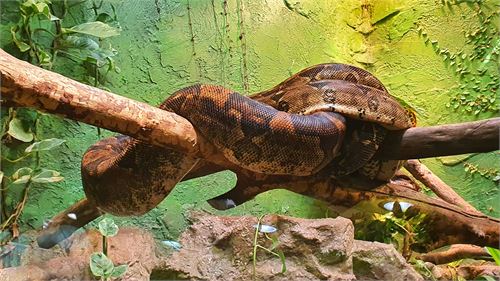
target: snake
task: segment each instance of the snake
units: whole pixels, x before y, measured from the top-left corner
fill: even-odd
[[[384,165],[372,160],[373,156],[384,139],[387,130],[402,130],[415,126],[415,116],[394,98],[374,75],[358,67],[337,63],[326,63],[312,66],[300,71],[271,89],[249,96],[245,96],[219,85],[198,84],[181,89],[169,96],[159,107],[182,116],[192,123],[198,134],[211,143],[224,157],[227,161],[244,169],[264,174],[306,176],[314,174],[321,170],[329,169],[333,177],[342,177],[357,172],[376,179]],[[122,134],[97,141],[84,153],[81,166],[82,182],[86,197],[95,204],[100,211],[119,216],[142,215],[158,205],[196,164],[200,159],[172,149],[156,146]],[[396,169],[392,163],[389,173]]]

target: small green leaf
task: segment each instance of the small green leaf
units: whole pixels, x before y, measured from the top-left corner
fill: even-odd
[[[69,36],[60,43],[62,43],[62,47],[67,48],[85,49],[90,50],[95,50],[99,49],[99,44],[95,41],[90,38],[86,37],[73,35],[69,35]]]
[[[25,152],[28,153],[38,151],[45,151],[50,150],[60,145],[65,142],[65,140],[54,138],[49,138],[51,139],[46,139],[32,144],[25,149]]]
[[[106,23],[110,23],[115,21],[112,16],[107,13],[101,13],[96,17],[96,21]]]
[[[123,276],[126,272],[128,268],[128,265],[126,264],[122,265],[121,265],[114,267],[110,277],[115,278],[117,278]]]
[[[33,6],[35,9],[37,13],[39,13],[44,14],[49,20],[51,17],[51,15],[49,7],[46,3],[40,2],[39,3],[35,3]]]
[[[65,177],[61,177],[59,172],[52,170],[43,169],[40,173],[32,177],[32,182],[41,183],[49,183],[62,181]]]
[[[94,276],[101,277],[99,276],[105,277],[109,277],[111,274],[113,270],[114,266],[112,262],[105,254],[101,252],[96,252],[98,253],[93,253],[90,257],[90,268]]]
[[[85,62],[86,62],[93,65],[97,65],[98,61],[96,58],[89,56],[87,56],[85,60]]]
[[[496,264],[500,266],[500,250],[490,247],[485,247],[485,249],[493,258]]]
[[[494,277],[486,275],[482,275],[477,277],[478,278],[477,280],[495,281],[496,281],[498,280],[494,278]]]
[[[107,217],[105,218],[99,222],[98,227],[99,230],[103,236],[110,237],[115,236],[118,232],[118,227],[115,223],[112,218]]]
[[[93,36],[100,38],[106,38],[119,35],[120,34],[120,30],[105,23],[98,21],[93,22],[88,22],[63,30],[67,33],[76,33],[85,34]]]
[[[30,50],[31,47],[26,43],[17,39],[16,32],[17,26],[13,26],[12,28],[11,26],[11,33],[12,39],[13,41],[21,52],[25,52],[29,50]]]
[[[33,134],[30,132],[25,130],[21,120],[14,117],[9,123],[9,128],[7,133],[14,138],[24,142],[31,142],[33,139]]]
[[[13,180],[12,184],[20,184],[27,183],[30,179],[33,171],[31,168],[27,167],[23,167],[19,169],[11,176],[14,181]]]

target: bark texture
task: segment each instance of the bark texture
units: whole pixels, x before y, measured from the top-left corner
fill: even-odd
[[[78,82],[53,72],[45,70],[13,57],[0,48],[0,63],[1,83],[2,105],[21,107],[29,107],[124,134],[158,145],[171,147],[187,153],[197,153],[197,135],[191,123],[179,115],[96,88]]]
[[[458,206],[471,213],[481,214],[476,209],[462,198],[449,186],[433,173],[424,165],[420,161],[416,160],[409,160],[403,165],[414,177],[432,190],[438,197],[451,204]]]
[[[167,112],[146,104],[131,100],[75,81],[58,74],[45,70],[15,58],[0,49],[0,65],[2,104],[8,106],[29,107],[127,135],[158,145],[174,148],[189,154],[215,158],[213,148],[197,134],[192,125],[184,118],[174,113]],[[379,154],[382,159],[411,159],[498,150],[500,118],[481,121],[421,128],[411,128],[405,131],[391,132],[383,145]]]
[[[468,258],[486,257],[489,256],[484,247],[480,247],[475,245],[465,244],[454,244],[450,248],[443,251],[433,252],[425,254],[420,256],[420,260],[421,259],[426,262],[430,262],[434,264],[445,264],[457,260]]]
[[[251,199],[256,195],[271,189],[283,188],[335,204],[350,207],[364,200],[375,198],[383,198],[387,201],[396,196],[419,203],[419,209],[428,213],[430,218],[429,225],[432,232],[434,243],[428,247],[433,248],[448,244],[465,243],[484,245],[498,245],[500,220],[462,210],[453,205],[427,197],[422,194],[400,186],[387,184],[351,182],[357,179],[345,179],[335,182],[330,178],[327,170],[310,177],[270,176],[245,171],[225,161],[208,143],[199,137],[191,124],[185,119],[177,115],[98,89],[85,85],[49,71],[34,66],[19,60],[0,50],[0,65],[2,104],[10,106],[30,107],[135,137],[154,144],[173,148],[208,160],[197,166],[186,178],[191,178],[207,174],[218,170],[230,169],[238,173],[238,182],[236,188],[224,195],[238,203]],[[475,122],[422,128],[412,128],[402,132],[392,132],[379,154],[386,159],[402,159],[417,158],[474,152],[484,152],[498,149],[500,118]],[[55,219],[45,230],[47,245],[51,245],[63,239],[77,228],[101,215],[90,202],[84,200],[59,215]],[[67,220],[68,213],[75,213],[79,219]]]

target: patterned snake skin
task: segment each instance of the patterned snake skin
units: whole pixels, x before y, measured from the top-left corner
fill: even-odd
[[[414,126],[414,115],[402,107],[387,91],[380,81],[364,70],[344,64],[323,64],[308,68],[294,75],[270,90],[246,97],[220,86],[206,85],[196,85],[179,90],[167,99],[159,108],[177,113],[190,121],[200,134],[217,148],[228,161],[245,169],[264,174],[285,174],[301,176],[311,175],[326,167],[331,170],[332,177],[341,177],[357,171],[371,178],[387,179],[394,173],[398,163],[384,163],[371,159],[384,138],[386,130],[401,130]],[[117,136],[102,140],[89,148],[82,159],[82,181],[87,198],[95,203],[101,211],[117,215],[141,215],[158,205],[199,160],[176,151],[147,144],[126,136]]]

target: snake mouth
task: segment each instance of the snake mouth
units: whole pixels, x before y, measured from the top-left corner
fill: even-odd
[[[37,243],[40,248],[47,249],[51,248],[57,244],[63,241],[71,236],[78,228],[74,226],[70,225],[61,225],[55,232],[45,233],[37,237]]]
[[[207,201],[212,207],[218,210],[226,210],[231,209],[237,206],[233,199],[228,198],[224,198],[219,196],[208,200]]]

